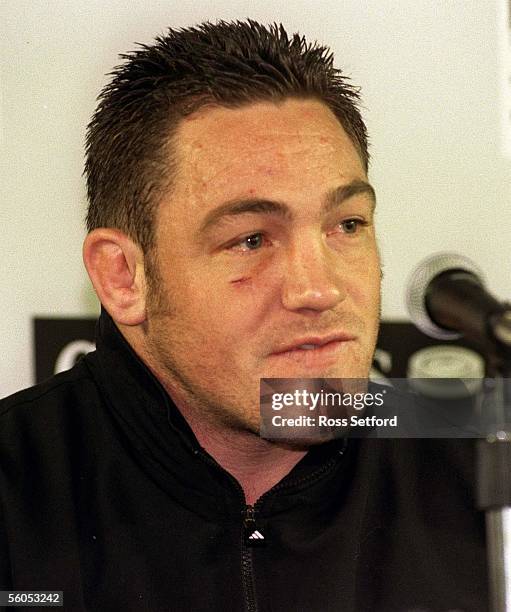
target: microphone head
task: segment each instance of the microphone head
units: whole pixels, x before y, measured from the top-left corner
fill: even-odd
[[[461,338],[462,334],[438,326],[431,318],[426,307],[426,292],[431,281],[440,274],[452,270],[462,270],[475,275],[482,283],[483,274],[477,265],[467,257],[454,253],[445,252],[432,255],[422,261],[411,274],[408,280],[406,292],[406,304],[408,312],[412,321],[422,332],[431,337],[442,340],[449,340]]]

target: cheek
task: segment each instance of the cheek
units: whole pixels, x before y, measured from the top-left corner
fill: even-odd
[[[234,284],[249,280],[253,282],[271,273],[275,266],[276,261],[276,255],[272,252],[271,248],[265,247],[259,252],[231,255],[226,255],[219,267],[219,276],[230,284]]]
[[[187,326],[194,330],[200,329],[204,330],[204,337],[224,343],[234,341],[239,341],[245,331],[249,332],[258,327],[258,320],[260,316],[262,296],[261,288],[253,277],[237,277],[231,280],[225,278],[210,280],[206,283],[190,283],[180,301],[179,311],[183,321],[187,321]]]
[[[217,329],[222,329],[226,337],[232,337],[233,341],[239,342],[241,338],[259,335],[263,326],[270,316],[275,302],[279,295],[279,280],[277,271],[266,268],[264,274],[259,270],[252,270],[223,277],[217,281],[215,292],[211,299],[201,306],[212,320],[212,325]]]
[[[279,293],[282,282],[282,273],[275,261],[272,261],[268,258],[237,273],[229,275],[227,279],[227,290],[231,299],[237,303],[239,308],[244,308],[248,314],[264,313],[266,309],[265,304],[269,308],[272,302]]]
[[[221,271],[217,274],[216,283],[219,289],[220,300],[225,300],[225,305],[235,305],[237,309],[244,308],[251,310],[257,305],[262,303],[272,291],[272,287],[275,285],[278,274],[275,257],[264,253],[259,256],[245,256],[233,257],[232,260],[227,260]]]
[[[352,271],[349,292],[355,301],[370,310],[379,310],[381,276],[379,259],[377,255],[364,260],[361,265],[357,265]]]

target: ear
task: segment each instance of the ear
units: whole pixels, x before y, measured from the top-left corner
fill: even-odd
[[[119,230],[108,228],[98,228],[89,233],[85,239],[83,247],[83,258],[85,266],[100,301],[116,323],[132,326],[143,323],[146,318],[146,282],[144,268],[144,257],[141,248],[130,238]]]

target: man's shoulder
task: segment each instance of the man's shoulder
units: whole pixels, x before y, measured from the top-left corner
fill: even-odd
[[[72,369],[55,375],[43,382],[15,393],[0,400],[0,423],[14,417],[21,416],[28,411],[33,415],[36,410],[54,411],[74,405],[78,405],[88,397],[95,394],[95,383],[83,358]]]

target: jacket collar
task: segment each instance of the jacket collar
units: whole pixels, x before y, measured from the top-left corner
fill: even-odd
[[[224,516],[234,513],[239,516],[240,507],[244,505],[243,493],[239,485],[199,444],[191,428],[161,384],[125,339],[107,312],[103,308],[96,329],[96,351],[84,357],[106,402],[105,406],[135,452],[134,457],[141,467],[164,489],[190,510],[210,516],[213,511]],[[323,468],[341,460],[345,447],[344,440],[335,440],[313,448],[277,486],[281,490],[285,489],[287,502],[293,504],[293,483],[299,481],[302,485],[295,487],[303,500],[304,482],[310,481],[317,496],[317,474],[332,472]]]

